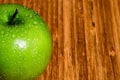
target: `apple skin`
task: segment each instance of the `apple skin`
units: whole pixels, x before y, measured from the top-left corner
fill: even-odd
[[[52,42],[50,33],[49,29],[47,25],[44,21],[37,13],[32,10],[21,5],[15,4],[1,4],[0,7],[0,80],[36,80],[36,79],[46,68],[50,60],[52,48]],[[17,14],[15,19],[14,20],[14,24],[12,25],[8,24],[16,9],[18,9],[18,14]]]

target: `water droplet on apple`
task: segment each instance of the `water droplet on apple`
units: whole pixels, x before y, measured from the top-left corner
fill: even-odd
[[[41,57],[40,53],[38,56]],[[38,51],[38,53],[39,53],[39,52]]]
[[[21,56],[21,54],[20,52],[18,56]]]
[[[2,40],[2,43],[6,42],[4,41],[6,40]]]
[[[7,13],[9,11],[6,10],[3,12]]]
[[[21,34],[21,37],[25,36],[23,35],[25,34]]]
[[[36,42],[37,41],[40,39],[36,38]]]
[[[8,31],[11,33],[14,31],[10,30]]]
[[[5,35],[8,36],[8,34]]]
[[[43,25],[42,21],[40,24]]]
[[[22,27],[21,31],[23,32],[24,30]]]
[[[19,32],[18,28],[17,30],[16,28],[16,32]]]
[[[27,40],[28,41],[30,41],[29,37]]]
[[[20,76],[21,75],[24,73],[20,72]]]
[[[28,25],[28,28],[32,27],[30,26],[32,25]]]
[[[34,16],[30,15],[30,19],[31,18]]]
[[[15,36],[16,35],[12,35],[13,39]]]
[[[13,50],[13,54],[14,53],[17,51]]]
[[[35,27],[38,28],[38,26]]]
[[[14,44],[16,48],[20,48],[25,49],[27,46],[26,41],[22,40],[16,40]]]
[[[15,47],[18,48],[19,46],[20,45],[16,44]]]
[[[2,39],[4,36],[5,35],[1,35]]]
[[[19,25],[15,25],[16,29],[18,26]]]
[[[37,25],[37,23],[38,22],[34,21],[34,24]]]
[[[24,15],[27,17],[28,15],[29,14]]]
[[[34,53],[38,54],[40,52],[37,51]]]
[[[1,34],[4,34],[4,31],[1,31]]]
[[[22,62],[18,61],[18,65],[19,64]]]
[[[24,23],[23,19],[21,22]]]

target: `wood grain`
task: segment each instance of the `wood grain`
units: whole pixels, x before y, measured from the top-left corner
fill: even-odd
[[[51,60],[45,72],[40,76],[38,80],[120,80],[120,28],[120,0],[0,0],[0,3],[14,3],[21,4],[34,10],[38,12],[48,24],[50,30],[52,35],[53,45],[53,50]]]

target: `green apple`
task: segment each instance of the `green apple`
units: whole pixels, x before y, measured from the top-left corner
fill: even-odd
[[[15,4],[1,4],[0,7],[0,80],[36,80],[37,77],[44,71],[48,64],[50,60],[52,48],[52,42],[50,33],[49,29],[47,25],[44,21],[37,13],[32,10],[21,5]]]

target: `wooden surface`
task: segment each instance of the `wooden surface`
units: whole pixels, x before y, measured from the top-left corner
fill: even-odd
[[[52,35],[53,44],[53,48],[52,57],[50,63],[47,68],[45,72],[40,76],[39,80],[120,80],[120,19],[120,0],[0,0],[0,3],[16,3],[21,4],[30,8],[38,12],[48,24]]]

